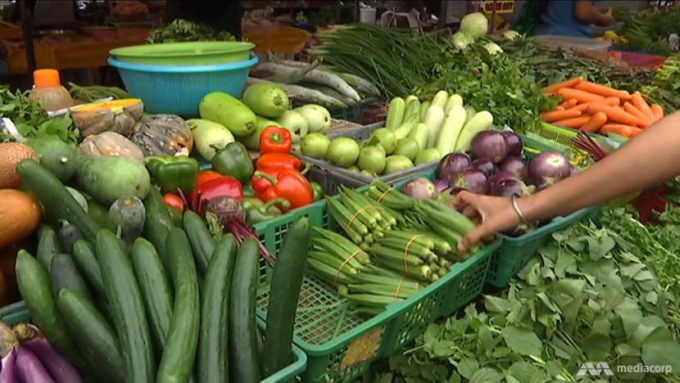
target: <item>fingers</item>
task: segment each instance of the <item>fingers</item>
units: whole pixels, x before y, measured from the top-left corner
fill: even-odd
[[[480,226],[473,230],[464,237],[458,244],[458,249],[459,253],[463,253],[467,252],[470,248],[481,241],[481,239],[494,234],[494,231],[489,229],[483,222]]]

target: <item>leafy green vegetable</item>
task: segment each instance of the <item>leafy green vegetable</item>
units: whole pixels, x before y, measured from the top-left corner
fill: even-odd
[[[69,91],[73,99],[81,100],[87,102],[92,102],[106,98],[111,97],[114,99],[122,99],[131,98],[132,96],[126,91],[117,87],[97,86],[80,86],[73,83],[69,83]]]
[[[49,136],[55,136],[64,142],[76,144],[78,142],[79,132],[72,127],[72,121],[69,115],[50,118],[42,109],[38,103],[28,99],[29,92],[24,92],[18,91],[13,93],[8,86],[0,86],[0,116],[11,119],[22,136],[27,138]],[[7,133],[0,131],[0,142],[11,140],[11,136]]]
[[[677,335],[680,324],[677,279],[680,260],[666,249],[626,210],[605,212],[600,224],[582,223],[553,234],[552,238],[512,281],[508,290],[499,296],[484,296],[484,311],[480,311],[474,303],[466,308],[463,316],[430,326],[412,349],[391,357],[389,363],[390,372],[379,374],[375,380],[381,382],[514,382],[593,381],[598,377],[576,377],[577,372],[582,363],[606,361],[614,372],[616,381],[630,379],[652,381],[679,382],[680,360],[676,357],[680,351]],[[629,373],[616,367],[638,365],[669,366],[676,373],[668,374]],[[664,223],[672,223],[676,230],[665,238],[680,238],[680,210],[665,213]]]
[[[207,26],[189,21],[180,19],[176,19],[166,26],[158,27],[151,31],[147,40],[148,44],[153,44],[177,42],[212,41],[231,41],[235,40],[231,34],[225,31],[217,31]]]

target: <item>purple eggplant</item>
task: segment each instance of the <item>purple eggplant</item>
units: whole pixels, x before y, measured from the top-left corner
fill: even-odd
[[[19,382],[16,373],[16,361],[17,351],[16,347],[11,347],[7,352],[7,353],[2,359],[2,368],[0,371],[0,383],[14,383]]]
[[[472,162],[471,166],[481,171],[488,177],[492,176],[497,170],[496,166],[490,160],[486,159],[480,159],[477,159]]]
[[[514,196],[521,197],[532,193],[532,187],[528,186],[522,181],[518,179],[512,179],[508,180],[502,181],[494,185],[492,191],[492,195],[502,197],[508,198]]]
[[[514,180],[518,179],[518,177],[511,173],[506,171],[500,171],[493,175],[489,178],[489,182],[493,185],[497,184],[506,180]]]
[[[540,188],[554,184],[571,175],[572,171],[572,167],[568,159],[564,154],[557,152],[542,152],[531,159],[528,166],[528,176],[533,184]]]
[[[495,164],[502,162],[508,154],[509,150],[508,144],[502,134],[496,131],[482,131],[473,138],[470,149],[470,152],[473,158],[478,159],[482,158],[490,160]]]
[[[489,187],[486,175],[481,171],[475,168],[470,167],[470,168],[464,170],[450,179],[450,184],[451,188],[462,188],[476,194],[487,194]]]
[[[499,166],[499,171],[506,171],[513,174],[520,179],[525,179],[527,174],[527,167],[525,163],[521,158],[514,156],[508,156]]]
[[[437,193],[435,186],[431,181],[425,178],[421,177],[407,182],[404,186],[401,187],[400,192],[416,199],[430,199],[436,197]]]
[[[17,350],[16,363],[16,372],[18,381],[29,383],[56,383],[49,374],[38,358],[27,348],[22,347]]]
[[[438,178],[443,179],[449,179],[458,173],[467,168],[471,165],[471,160],[466,154],[462,153],[449,153],[442,158],[439,163],[438,168]]]
[[[449,187],[449,183],[448,180],[444,179],[438,179],[433,182],[437,193],[441,193],[441,192]]]
[[[502,131],[501,134],[505,139],[507,143],[509,148],[508,155],[521,156],[524,146],[523,142],[520,136],[516,133],[512,131]]]
[[[77,371],[69,362],[58,353],[46,339],[42,333],[37,327],[30,324],[20,324],[13,327],[15,332],[22,342],[22,347],[27,348],[37,357],[53,379],[58,382],[66,382],[81,383],[82,380]]]

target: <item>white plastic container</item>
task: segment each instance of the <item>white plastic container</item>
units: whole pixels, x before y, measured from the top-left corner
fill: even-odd
[[[360,8],[360,22],[362,23],[371,24],[375,24],[376,22],[376,9],[374,8]]]

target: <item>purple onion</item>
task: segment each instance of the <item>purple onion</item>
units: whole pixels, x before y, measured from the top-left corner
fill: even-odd
[[[16,365],[16,370],[17,376],[21,382],[40,383],[56,383],[49,374],[38,358],[27,348],[22,347],[17,350]]]
[[[497,184],[506,180],[514,180],[518,179],[518,177],[511,173],[506,171],[499,171],[493,175],[489,178],[489,182],[493,185]]]
[[[494,163],[487,159],[479,158],[481,159],[477,159],[472,162],[471,166],[481,171],[488,177],[489,177],[494,174],[497,170],[494,164]]]
[[[437,177],[441,179],[449,179],[456,174],[460,172],[470,166],[472,161],[465,153],[449,153],[442,158],[439,163],[438,168]]]
[[[472,157],[476,159],[487,159],[496,164],[502,162],[508,154],[509,148],[508,144],[502,134],[496,131],[482,131],[473,138],[470,149]]]
[[[437,196],[437,192],[435,186],[431,181],[425,178],[420,177],[407,182],[404,186],[401,187],[400,192],[416,199],[431,199]]]
[[[572,167],[567,157],[562,153],[550,151],[538,154],[529,161],[528,170],[528,177],[534,185],[540,188],[554,184],[569,176],[572,171]]]
[[[506,171],[510,173],[515,175],[518,179],[525,179],[527,174],[526,165],[524,161],[520,158],[515,156],[508,156],[499,166],[499,171]]]
[[[433,182],[433,183],[437,192],[437,193],[441,193],[441,192],[449,187],[449,183],[448,180],[444,179],[438,179]]]
[[[488,193],[489,186],[486,175],[481,171],[475,168],[470,167],[455,175],[450,181],[451,188],[462,188],[476,194],[484,194]]]
[[[494,185],[492,189],[492,195],[496,196],[508,198],[514,196],[520,197],[530,194],[533,190],[522,181],[518,179],[511,179],[502,181]]]
[[[520,136],[516,133],[512,131],[502,131],[501,133],[505,139],[509,147],[508,154],[509,155],[521,156],[524,146],[523,142]]]

